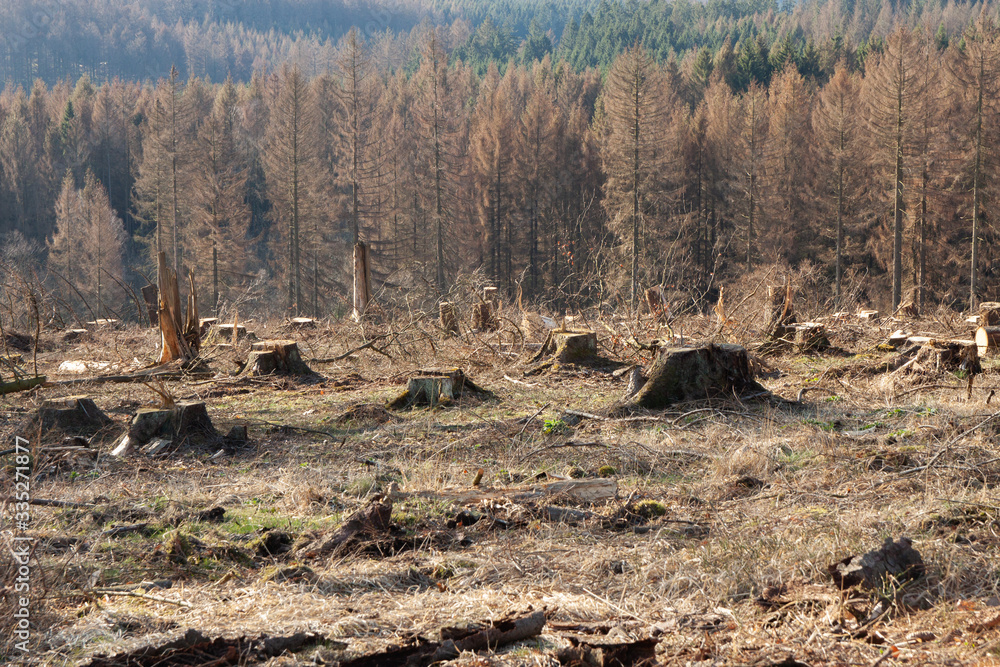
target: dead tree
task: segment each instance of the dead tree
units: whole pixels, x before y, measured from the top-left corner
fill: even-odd
[[[200,327],[193,274],[189,274],[189,290],[186,316],[182,311],[177,275],[167,262],[165,252],[160,252],[158,258],[159,308],[159,323],[161,335],[161,349],[158,364],[179,360],[183,363],[187,363],[196,357],[200,348]]]

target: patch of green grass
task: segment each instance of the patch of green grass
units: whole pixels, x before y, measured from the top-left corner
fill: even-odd
[[[560,434],[569,432],[572,429],[561,419],[555,418],[557,419],[545,419],[543,427],[543,432],[547,435]]]
[[[825,431],[834,431],[836,427],[835,421],[824,421],[813,418],[807,418],[802,420],[803,424],[816,426]]]

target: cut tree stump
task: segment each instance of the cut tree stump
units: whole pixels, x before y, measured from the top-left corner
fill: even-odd
[[[858,319],[867,321],[871,321],[879,319],[879,311],[875,310],[867,310],[863,309],[858,311],[856,315]]]
[[[978,328],[975,335],[975,340],[978,350],[978,356],[983,357],[995,353],[1000,345],[1000,326],[984,326]]]
[[[117,328],[121,322],[117,319],[109,319],[101,318],[94,321],[89,321],[85,323],[89,329],[100,329]]]
[[[1000,302],[982,302],[979,307],[979,325],[982,327],[990,327],[1000,325]]]
[[[499,292],[498,288],[494,287],[486,287],[483,291],[483,300],[493,305],[494,311],[499,311],[501,306]]]
[[[800,324],[791,325],[795,332],[794,342],[796,350],[801,353],[823,350],[830,347],[830,343],[826,333],[825,325],[817,323],[800,323]]]
[[[314,371],[302,360],[296,341],[275,339],[260,341],[253,344],[247,362],[240,375],[253,377],[274,374],[299,375],[315,375]]]
[[[81,395],[46,400],[39,409],[37,415],[38,422],[43,430],[55,429],[75,435],[91,435],[113,423],[111,419],[98,407],[90,397]]]
[[[77,341],[90,332],[86,329],[69,329],[63,332],[62,337],[63,342],[69,343]]]
[[[249,339],[253,340],[255,337],[253,333],[247,331],[246,327],[243,325],[228,323],[214,324],[210,329],[205,339],[205,343],[231,343],[235,325],[236,337],[237,342]]]
[[[982,372],[977,343],[969,341],[937,340],[933,339],[922,343],[912,358],[897,369],[894,373],[903,374],[913,371],[921,371],[938,373],[942,372],[961,371],[967,373],[970,378]],[[913,336],[908,340],[912,343],[916,342],[920,337]]]
[[[860,555],[849,557],[828,566],[828,571],[838,587],[844,589],[858,586],[870,590],[879,590],[892,579],[896,582],[917,579],[925,574],[925,565],[919,552],[913,548],[911,540],[904,536],[896,541],[886,538],[882,547]]]
[[[450,402],[470,394],[488,397],[492,393],[475,384],[460,368],[447,368],[445,369],[424,369],[417,371],[417,374],[409,379],[405,391],[387,405],[392,409],[403,409],[418,405],[432,406]]]
[[[460,332],[456,307],[452,302],[440,302],[439,308],[440,325],[448,335],[459,335]]]
[[[211,421],[204,402],[184,402],[168,408],[154,408],[140,409],[133,419],[128,431],[118,443],[112,452],[113,456],[124,456],[145,445],[155,438],[162,438],[176,443],[199,444],[211,444],[219,440],[219,435]]]
[[[646,303],[651,313],[658,322],[664,322],[670,317],[669,306],[662,286],[658,285],[645,290],[644,294]]]
[[[316,327],[316,323],[315,319],[306,317],[293,317],[288,321],[292,329],[312,329]]]
[[[642,409],[661,410],[677,403],[738,395],[746,391],[765,391],[754,379],[746,349],[740,346],[728,344],[718,345],[711,344],[703,347],[679,348],[661,348],[648,373],[648,379],[642,388],[631,398],[620,403],[612,409],[612,414],[618,415],[629,414]]]
[[[212,327],[218,324],[219,320],[217,317],[209,317],[205,318],[199,318],[199,328],[200,334],[203,338]]]
[[[498,328],[498,321],[494,309],[493,303],[489,301],[485,301],[473,305],[473,327],[478,330],[483,331],[496,331]]]
[[[565,331],[551,330],[538,353],[532,358],[531,362],[539,361],[552,355],[552,363],[573,363],[590,360],[597,356],[597,340],[596,333],[591,331]]]

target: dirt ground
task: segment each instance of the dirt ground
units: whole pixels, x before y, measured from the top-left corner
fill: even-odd
[[[451,665],[551,665],[572,663],[559,651],[576,643],[622,646],[652,638],[657,665],[1000,665],[1000,453],[1000,415],[989,402],[1000,383],[996,363],[987,357],[969,395],[964,372],[923,366],[898,369],[899,351],[882,345],[899,322],[828,321],[831,349],[806,355],[788,347],[754,359],[759,381],[771,394],[687,404],[629,419],[603,417],[626,389],[628,365],[649,362],[653,353],[635,344],[675,334],[689,341],[738,338],[753,351],[753,332],[718,332],[714,317],[691,316],[668,330],[590,323],[598,335],[600,360],[525,375],[533,349],[514,329],[448,338],[430,324],[402,328],[321,323],[316,329],[291,331],[281,323],[245,322],[259,338],[294,338],[317,376],[252,378],[232,376],[248,344],[205,354],[215,374],[137,383],[79,383],[83,378],[132,372],[155,359],[157,332],[135,328],[91,332],[69,343],[57,332],[42,333],[37,371],[56,384],[2,397],[3,444],[22,434],[32,445],[31,497],[78,505],[31,505],[31,640],[25,655],[6,631],[0,653],[13,661],[46,665],[155,664],[111,659],[197,631],[207,639],[318,634],[292,652],[201,657],[193,650],[157,664],[334,664],[438,636],[440,628],[544,610],[547,622],[540,635],[492,650],[465,651]],[[139,408],[171,401],[203,401],[221,437],[246,424],[248,436],[172,444],[162,456],[109,454]],[[875,590],[839,590],[827,566],[905,536],[922,557],[927,572],[913,581],[889,577]],[[493,395],[465,397],[433,408],[385,409],[417,368],[457,366]],[[33,416],[45,400],[84,394],[112,419],[87,439],[93,454],[54,449],[75,433],[40,430]],[[378,501],[391,504],[391,525],[337,550],[323,547],[348,518]],[[611,481],[615,498],[591,505],[564,494],[539,495],[537,490],[564,479]],[[14,626],[16,565],[6,544],[0,559],[0,625]],[[913,322],[910,329],[952,338],[951,322]],[[14,535],[12,502],[0,511],[2,540]],[[6,500],[13,494],[14,456],[3,458]],[[65,360],[96,362],[77,374],[58,369]],[[373,339],[376,344],[337,361],[330,360]],[[26,348],[21,364],[31,369],[33,352]]]

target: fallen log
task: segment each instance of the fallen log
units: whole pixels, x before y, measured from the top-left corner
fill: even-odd
[[[23,378],[7,382],[0,383],[0,395],[19,392],[29,390],[41,385],[46,384],[47,379],[44,375],[28,378]]]

